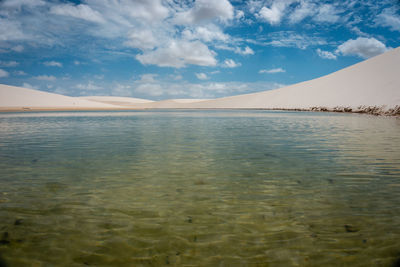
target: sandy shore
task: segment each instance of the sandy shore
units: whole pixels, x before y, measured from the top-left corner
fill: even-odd
[[[126,97],[104,96],[71,97],[29,89],[5,85],[0,85],[0,111],[31,111],[54,110],[119,110],[142,109],[257,109],[346,112],[392,115],[400,115],[400,76],[398,72],[400,65],[400,47],[388,52],[341,70],[319,78],[274,90],[209,100],[205,99],[174,99],[158,101]]]

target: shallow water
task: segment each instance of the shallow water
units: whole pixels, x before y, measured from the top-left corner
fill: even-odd
[[[400,257],[400,119],[364,115],[294,112],[248,111],[139,111],[135,112],[74,112],[0,113],[0,259],[10,266],[80,266],[84,265],[107,266],[390,266]]]

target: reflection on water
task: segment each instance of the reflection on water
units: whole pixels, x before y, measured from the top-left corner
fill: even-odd
[[[400,255],[400,119],[342,114],[252,111],[144,111],[138,112],[64,112],[0,114],[0,259],[12,266],[86,265],[105,266],[331,266],[390,266]]]

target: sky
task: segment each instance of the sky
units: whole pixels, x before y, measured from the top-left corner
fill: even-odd
[[[0,0],[0,83],[72,96],[104,95],[126,96],[156,100],[179,98],[214,98],[269,90],[323,76],[400,46],[400,0],[352,0],[334,1],[312,0],[94,0],[75,1],[61,0]]]

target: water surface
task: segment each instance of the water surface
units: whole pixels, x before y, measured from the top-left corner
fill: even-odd
[[[111,266],[391,266],[400,256],[400,119],[347,114],[256,111],[138,111],[134,112],[70,112],[0,113],[0,258],[11,266]]]

